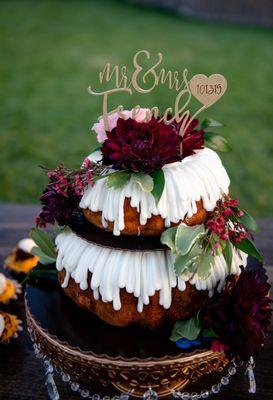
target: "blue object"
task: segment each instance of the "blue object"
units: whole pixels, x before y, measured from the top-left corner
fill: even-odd
[[[193,340],[190,340],[186,338],[182,338],[176,341],[176,346],[182,349],[188,349],[192,347],[196,347],[202,344],[207,344],[212,342],[216,338],[209,337],[205,337],[199,336],[199,337]]]
[[[176,344],[179,348],[184,349],[188,349],[192,347],[199,346],[201,344],[201,340],[197,339],[193,340],[191,340],[184,338],[182,338],[177,341],[176,340]]]

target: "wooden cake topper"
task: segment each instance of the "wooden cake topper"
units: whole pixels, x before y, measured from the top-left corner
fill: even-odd
[[[144,121],[149,121],[153,116],[162,120],[167,124],[171,124],[174,120],[178,123],[182,121],[180,132],[182,136],[191,122],[197,115],[217,102],[224,94],[227,88],[227,82],[224,76],[218,74],[214,74],[208,77],[202,74],[194,75],[189,81],[187,68],[181,71],[173,70],[166,71],[164,68],[160,68],[163,58],[162,52],[157,53],[157,57],[150,67],[144,67],[143,61],[151,60],[151,55],[149,51],[145,50],[140,50],[133,56],[133,66],[134,70],[130,78],[126,66],[112,65],[108,62],[99,74],[99,85],[111,83],[115,86],[110,89],[102,91],[95,91],[90,85],[88,88],[89,94],[103,96],[103,112],[102,116],[106,132],[109,128],[108,117],[112,114],[118,112],[121,118],[125,118],[124,112],[124,108],[121,104],[115,110],[108,110],[108,101],[109,95],[120,92],[131,95],[135,92],[144,94],[152,92],[157,86],[167,84],[169,89],[175,92],[174,107],[167,107],[164,112],[160,112],[156,105],[147,111]],[[199,109],[190,113],[189,108],[190,101],[192,96],[198,100],[202,105]],[[137,115],[140,109],[139,104],[133,108],[132,115]]]
[[[209,77],[202,74],[197,75],[193,76],[189,83],[191,93],[195,98],[207,108],[219,100],[224,94],[227,88],[227,82],[223,75],[218,74],[214,74]]]

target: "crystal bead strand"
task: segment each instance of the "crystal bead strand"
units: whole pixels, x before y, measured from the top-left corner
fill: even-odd
[[[256,382],[254,372],[255,365],[253,357],[251,356],[247,364],[246,369],[246,374],[248,375],[249,381],[249,393],[254,394],[256,393]]]
[[[238,367],[242,365],[241,363],[237,365],[236,362],[233,362],[233,365],[228,368],[228,373],[224,376],[223,376],[218,384],[215,384],[209,389],[202,390],[200,393],[194,392],[191,393],[187,392],[182,392],[175,390],[171,390],[172,394],[175,399],[190,400],[206,399],[207,398],[214,394],[218,394],[223,386],[227,386],[230,382],[230,378],[234,375],[236,374],[237,370]]]

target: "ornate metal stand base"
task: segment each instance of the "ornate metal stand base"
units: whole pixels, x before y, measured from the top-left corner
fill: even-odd
[[[28,286],[26,290],[26,297],[25,301],[27,322],[29,331],[37,349],[44,359],[49,360],[53,367],[65,374],[73,373],[73,379],[78,382],[85,382],[87,387],[92,382],[98,383],[103,387],[110,385],[122,393],[129,393],[134,397],[141,398],[150,387],[155,391],[158,397],[165,397],[178,392],[190,383],[198,381],[201,377],[214,371],[221,372],[228,363],[222,353],[215,353],[205,349],[199,349],[190,353],[182,353],[173,344],[174,348],[170,348],[166,340],[166,347],[170,351],[159,357],[152,355],[129,357],[125,355],[103,354],[97,351],[99,344],[94,351],[94,341],[97,340],[100,344],[100,337],[91,333],[95,328],[95,323],[101,324],[100,329],[107,329],[109,340],[115,340],[111,328],[93,319],[90,327],[90,335],[86,335],[86,328],[80,335],[81,325],[84,319],[86,325],[91,317],[84,313],[82,316],[80,312],[69,300],[61,298],[62,294],[56,287],[49,291],[42,288]],[[62,314],[60,308],[70,307],[74,309],[68,315]],[[67,330],[62,329],[62,325],[66,326]],[[127,340],[134,340],[129,335]],[[79,346],[74,345],[79,339]],[[90,343],[88,350],[86,340]],[[67,328],[68,323],[73,324]],[[162,347],[162,342],[157,344]],[[145,342],[145,336],[141,339]]]

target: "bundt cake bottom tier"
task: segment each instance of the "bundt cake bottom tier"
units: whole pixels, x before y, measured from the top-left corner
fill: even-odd
[[[174,321],[187,319],[195,315],[208,297],[208,291],[198,291],[194,286],[187,283],[185,291],[180,291],[176,288],[172,288],[172,303],[169,309],[164,309],[159,303],[159,291],[149,298],[150,302],[146,305],[141,313],[137,311],[137,299],[133,294],[129,293],[124,289],[120,289],[120,296],[122,307],[119,311],[114,310],[112,302],[105,303],[101,300],[94,299],[93,292],[90,288],[83,290],[80,287],[71,277],[67,286],[64,290],[67,295],[77,304],[82,308],[97,315],[102,320],[111,325],[123,327],[133,323],[137,323],[152,329],[156,328],[162,324],[165,320]],[[65,277],[65,271],[63,270],[57,274],[61,285]]]

